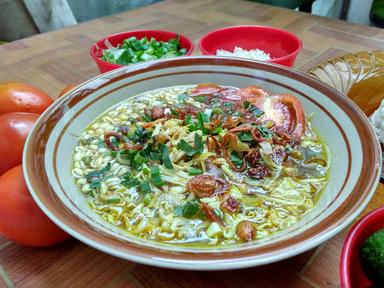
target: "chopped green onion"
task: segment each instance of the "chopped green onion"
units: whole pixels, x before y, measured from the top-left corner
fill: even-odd
[[[164,185],[165,183],[161,177],[160,170],[158,166],[153,166],[150,168],[151,174],[151,180],[153,184],[157,187],[160,187]]]
[[[150,152],[150,159],[155,160],[161,160],[162,158],[162,157],[161,153],[157,152]]]
[[[243,104],[244,108],[248,109],[253,115],[253,116],[258,117],[259,117],[264,114],[264,112],[255,106],[253,105],[248,101],[244,101]]]
[[[123,175],[123,181],[120,183],[127,188],[131,188],[136,187],[140,185],[140,181],[137,179],[132,177],[132,175],[128,172]]]
[[[186,204],[177,206],[174,211],[175,216],[182,216],[189,219],[197,215],[200,210],[200,206],[198,202],[196,201],[188,201]]]
[[[254,115],[252,116],[259,117],[264,114],[264,111],[260,110],[260,109],[253,105],[251,105],[249,109],[249,111]]]
[[[141,182],[139,187],[140,191],[144,194],[152,192],[152,190],[150,186],[149,182]]]
[[[268,139],[272,138],[272,133],[269,129],[262,125],[259,125],[258,128],[259,131],[261,136],[266,139]]]
[[[195,175],[199,175],[203,173],[204,172],[200,169],[191,167],[191,168],[188,169],[188,174],[192,176]]]
[[[199,153],[203,153],[204,149],[204,146],[202,141],[202,137],[199,133],[195,132],[194,141],[195,151],[196,149]]]
[[[113,204],[118,203],[122,200],[120,198],[116,197],[110,197],[112,198],[108,198],[106,201],[107,204]]]
[[[196,152],[194,148],[190,145],[183,139],[178,143],[177,148],[179,149],[186,153],[187,156],[192,157]]]
[[[133,158],[134,162],[139,165],[143,164],[144,163],[148,161],[146,160],[148,160],[146,156],[142,151],[138,151]]]
[[[162,147],[161,151],[162,155],[162,161],[164,166],[168,169],[172,169],[174,168],[172,163],[169,157],[169,152],[168,147],[164,144],[161,145]]]
[[[147,116],[148,115],[143,114],[142,116],[141,114],[141,119],[146,122],[152,122],[152,119]]]
[[[151,202],[153,198],[153,194],[151,193],[146,193],[143,198],[143,202],[145,205],[149,205]]]
[[[205,128],[204,124],[207,122],[209,122],[209,116],[207,120],[206,118],[208,117],[202,112],[198,112],[197,115],[198,124],[197,122],[197,128],[202,131],[204,135],[208,134],[209,133],[209,129]]]
[[[216,98],[213,98],[211,101],[211,106],[213,107],[217,107],[221,105],[221,100]]]
[[[244,108],[247,109],[250,107],[251,103],[248,101],[244,101],[243,104]]]
[[[179,114],[175,109],[171,109],[171,115],[175,116],[179,116]]]

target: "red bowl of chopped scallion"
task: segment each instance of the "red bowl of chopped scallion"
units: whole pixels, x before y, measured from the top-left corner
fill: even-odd
[[[192,41],[183,35],[171,31],[155,30],[136,30],[112,35],[101,39],[91,47],[90,53],[98,66],[99,70],[103,73],[124,66],[146,61],[169,58],[190,55],[194,48]]]

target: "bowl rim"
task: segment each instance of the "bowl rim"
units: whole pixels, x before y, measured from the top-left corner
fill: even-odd
[[[384,205],[371,211],[354,224],[348,233],[344,241],[340,257],[339,271],[339,275],[341,284],[341,287],[349,288],[352,287],[349,268],[351,267],[351,256],[354,249],[356,245],[356,240],[358,236],[372,218],[379,214],[382,214],[384,218]]]
[[[98,65],[102,65],[107,66],[113,69],[114,69],[130,65],[135,65],[133,64],[124,65],[120,64],[115,64],[107,62],[103,60],[101,60],[101,58],[96,55],[96,51],[99,49],[104,50],[104,49],[98,47],[100,44],[113,37],[121,36],[126,34],[130,34],[146,32],[154,32],[154,31],[163,33],[170,34],[180,35],[180,37],[185,39],[190,45],[190,47],[187,51],[185,55],[178,57],[183,57],[191,55],[194,50],[195,47],[193,41],[189,38],[183,34],[167,30],[159,29],[138,29],[136,30],[131,30],[117,33],[106,36],[98,40],[98,41],[91,45],[89,52],[91,56]],[[145,62],[151,62],[149,61],[142,61],[144,62],[134,63],[137,64]]]
[[[377,186],[381,165],[377,165],[381,159],[380,146],[372,128],[368,126],[365,132],[374,141],[367,141],[372,150],[369,158],[372,162],[368,169],[373,177],[360,177],[356,185],[361,184],[359,181],[365,181],[361,194],[366,194],[365,198],[360,197],[352,204],[352,209],[342,212],[340,217],[329,223],[319,232],[313,231],[316,226],[324,226],[324,221],[312,227],[312,234],[294,243],[273,249],[273,253],[264,253],[262,258],[254,254],[261,253],[258,249],[245,250],[248,252],[235,254],[236,250],[222,254],[208,253],[201,259],[193,258],[201,255],[184,252],[174,256],[170,256],[168,251],[141,246],[127,245],[126,251],[119,250],[118,243],[114,242],[108,246],[103,241],[110,240],[104,235],[93,230],[92,238],[72,229],[64,217],[60,218],[57,212],[48,208],[35,190],[29,175],[36,173],[30,163],[33,156],[30,147],[39,129],[44,126],[46,121],[59,106],[72,99],[92,93],[92,89],[86,89],[93,86],[99,89],[125,76],[153,70],[167,68],[171,66],[208,65],[229,65],[284,73],[288,77],[296,76],[300,81],[304,80],[313,87],[328,92],[327,97],[332,94],[349,113],[353,113],[363,125],[370,125],[362,111],[350,100],[334,89],[300,71],[275,64],[252,60],[230,57],[204,56],[196,56],[192,57],[183,57],[146,62],[127,66],[99,75],[81,84],[54,102],[39,118],[27,138],[23,154],[23,171],[27,186],[36,203],[51,220],[64,230],[86,244],[99,250],[121,258],[144,264],[169,268],[196,270],[216,270],[235,269],[267,264],[285,259],[314,248],[343,229],[360,214],[373,195]],[[91,229],[83,222],[80,228],[87,231]],[[66,213],[70,220],[75,221],[76,216]],[[334,213],[340,212],[341,206]],[[140,255],[134,253],[138,251],[139,247]],[[109,80],[105,84],[102,80]],[[55,197],[55,193],[49,196]]]
[[[203,43],[205,41],[211,36],[216,33],[229,30],[235,30],[243,28],[249,28],[254,29],[252,28],[271,30],[289,35],[289,36],[297,42],[298,46],[298,48],[294,51],[284,56],[264,61],[273,63],[288,59],[289,58],[293,57],[299,53],[303,47],[302,40],[292,32],[279,28],[269,26],[259,25],[236,25],[234,26],[230,26],[217,29],[211,31],[202,36],[199,41],[199,48],[204,55],[210,55],[214,56],[215,55],[211,53],[206,50]]]

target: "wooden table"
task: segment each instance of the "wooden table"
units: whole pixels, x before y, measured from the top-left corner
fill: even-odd
[[[384,48],[384,30],[314,16],[246,1],[224,0],[167,0],[143,8],[95,20],[65,29],[43,34],[0,46],[0,81],[15,80],[28,82],[41,88],[54,97],[68,84],[80,82],[97,75],[98,71],[88,52],[90,45],[103,36],[127,30],[151,28],[178,31],[183,33],[197,42],[202,35],[211,30],[229,25],[258,24],[284,28],[295,33],[303,40],[304,48],[300,53],[296,62],[296,68],[304,71],[321,61],[340,54],[362,50]],[[33,249],[19,246],[0,237],[0,287],[128,287],[308,287],[339,287],[339,257],[346,230],[315,249],[293,258],[267,266],[226,272],[194,272],[163,269],[136,264],[113,257],[93,249],[73,239],[55,247],[43,249]],[[384,204],[384,186],[380,184],[374,197],[364,213]],[[194,54],[200,54],[197,47]]]

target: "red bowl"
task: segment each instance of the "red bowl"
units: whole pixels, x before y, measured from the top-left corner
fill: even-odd
[[[254,49],[260,49],[269,54],[273,59],[267,61],[290,67],[292,67],[295,59],[302,46],[301,40],[293,34],[285,30],[264,26],[233,26],[212,31],[202,37],[199,43],[200,49],[203,55],[216,55],[216,50],[221,49],[232,51],[237,46],[247,50]]]
[[[360,250],[362,245],[367,238],[375,232],[384,228],[384,206],[371,212],[358,221],[351,229],[344,242],[340,260],[340,275],[341,287],[348,288],[359,287],[359,288],[372,286],[372,284],[365,275],[360,264]]]
[[[124,32],[108,36],[104,38],[93,44],[90,50],[90,54],[95,61],[101,73],[103,73],[124,66],[117,64],[112,64],[102,60],[101,61],[102,51],[107,48],[105,44],[105,40],[108,39],[113,46],[117,46],[118,44],[122,44],[124,40],[133,36],[137,37],[139,39],[146,37],[150,39],[152,37],[159,41],[167,41],[172,38],[176,38],[178,34],[180,38],[180,46],[186,49],[187,51],[185,55],[190,55],[194,48],[194,46],[191,40],[183,35],[174,32],[162,30],[136,30],[134,31]]]

